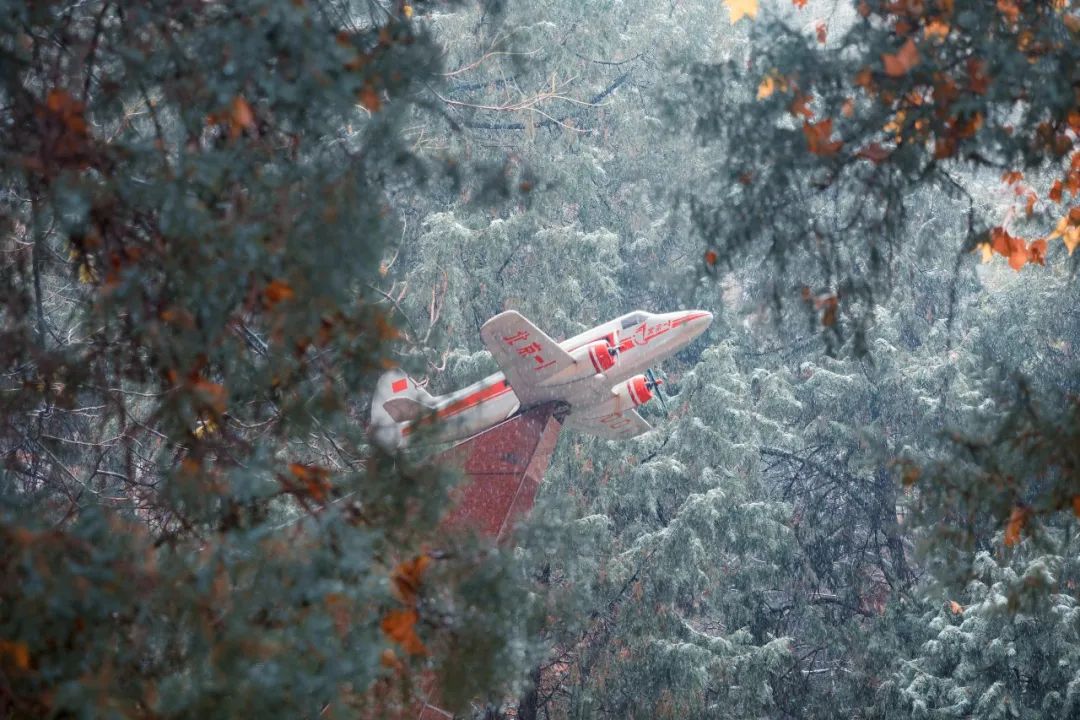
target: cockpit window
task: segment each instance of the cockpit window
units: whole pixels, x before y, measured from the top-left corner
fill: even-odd
[[[646,320],[646,317],[644,313],[634,313],[624,318],[621,325],[622,329],[627,329],[640,324]]]

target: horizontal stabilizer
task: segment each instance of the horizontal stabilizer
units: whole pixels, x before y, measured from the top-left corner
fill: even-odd
[[[383,403],[383,407],[395,422],[413,422],[433,412],[434,408],[428,406],[410,397],[401,396],[389,399]]]
[[[438,402],[438,398],[434,397],[407,375],[399,369],[394,369],[383,374],[379,379],[372,397],[369,433],[375,443],[390,451],[400,448],[406,442],[400,424],[423,416],[431,412]]]

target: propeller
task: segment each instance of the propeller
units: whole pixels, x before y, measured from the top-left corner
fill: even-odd
[[[665,415],[668,415],[668,408],[666,400],[663,393],[660,388],[663,383],[662,379],[657,378],[653,368],[648,368],[645,373],[646,381],[646,387],[657,396],[664,411]]]
[[[621,352],[621,350],[617,335],[612,335],[608,340],[607,350],[610,356],[617,359],[618,356]]]

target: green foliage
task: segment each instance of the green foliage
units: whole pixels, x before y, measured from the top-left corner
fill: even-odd
[[[835,341],[851,333],[862,350],[875,303],[883,300],[895,279],[900,250],[922,221],[920,188],[963,200],[966,225],[952,245],[957,254],[987,240],[986,229],[1002,222],[1002,212],[985,212],[978,181],[1015,169],[1036,178],[1035,195],[1043,197],[1053,180],[1067,176],[1076,148],[1078,33],[1080,25],[1073,10],[1055,2],[1007,3],[995,10],[973,0],[907,4],[870,0],[848,5],[835,14],[824,45],[799,22],[806,16],[792,8],[770,12],[752,26],[746,47],[722,62],[697,65],[689,89],[697,136],[712,146],[716,159],[704,184],[686,194],[694,226],[703,241],[726,263],[745,256],[769,257],[785,277],[775,299],[776,304],[798,302],[800,288],[838,295],[841,323],[824,322]],[[1057,204],[1040,202],[1036,233],[1046,234],[1061,215]]]
[[[7,3],[0,12],[2,238],[0,262],[0,714],[22,717],[382,716],[409,705],[421,668],[471,668],[445,685],[450,706],[516,680],[530,652],[519,593],[507,579],[507,558],[448,537],[440,540],[442,559],[424,575],[421,598],[402,598],[393,578],[402,561],[429,549],[452,476],[437,469],[407,467],[372,453],[365,438],[366,390],[392,361],[393,320],[373,288],[388,239],[400,233],[386,187],[415,191],[428,182],[452,188],[455,180],[413,153],[402,128],[424,114],[421,91],[440,80],[441,48],[401,4],[252,1],[237,3]],[[402,607],[420,606],[413,621]]]
[[[1075,136],[1076,11],[1059,3],[842,3],[834,8],[762,1],[758,19],[732,25],[713,2],[551,2],[447,9],[436,3],[247,1],[239,4],[10,4],[0,16],[3,112],[0,271],[0,715],[398,717],[437,675],[444,706],[482,718],[1071,717],[1077,710],[1076,418],[1078,322],[1075,278],[1059,244],[1021,273],[967,254],[993,225],[1044,235],[1076,201],[1067,181],[1061,203],[1043,190],[1068,175]],[[396,363],[444,393],[497,370],[476,332],[492,314],[513,307],[559,338],[638,307],[659,312],[694,305],[718,316],[708,334],[663,365],[670,415],[651,403],[640,409],[656,431],[622,443],[564,433],[531,516],[506,551],[434,531],[455,476],[368,448],[363,425],[374,377]],[[999,180],[1004,170],[1024,170],[1024,192]],[[829,13],[826,43],[812,30]]]

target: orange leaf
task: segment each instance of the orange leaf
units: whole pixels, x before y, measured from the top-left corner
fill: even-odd
[[[734,24],[743,17],[755,18],[758,11],[758,0],[725,0],[729,10],[731,24]]]
[[[47,93],[44,104],[35,109],[35,113],[47,126],[46,132],[51,138],[51,142],[46,143],[50,148],[53,159],[63,163],[71,163],[80,167],[84,166],[89,150],[89,127],[85,117],[85,106],[64,89],[54,88]]]
[[[817,41],[822,44],[825,44],[827,40],[827,24],[823,21],[819,21],[816,25],[815,29]]]
[[[1045,254],[1047,250],[1047,239],[1038,239],[1029,244],[1027,251],[1029,258],[1028,262],[1040,265],[1045,265]]]
[[[955,601],[950,601],[949,605],[950,609],[953,614],[962,614],[963,610],[963,606]]]
[[[1020,10],[1015,0],[997,0],[996,5],[997,10],[1004,15],[1006,20],[1011,23],[1015,23],[1019,20]]]
[[[194,381],[193,388],[203,401],[219,414],[224,412],[226,407],[227,393],[224,386],[200,378]]]
[[[382,101],[378,93],[370,83],[366,83],[358,94],[358,101],[364,108],[371,112],[377,112],[382,106]]]
[[[1003,256],[1008,257],[1010,253],[1011,243],[1012,238],[1005,229],[999,226],[991,229],[991,239],[990,244],[993,251]]]
[[[774,71],[771,74],[765,77],[759,85],[757,95],[758,100],[764,99],[770,96],[777,90],[782,92],[788,90],[788,85],[785,79]]]
[[[966,64],[969,82],[971,90],[978,94],[985,94],[989,86],[989,79],[985,73],[985,62],[975,58],[969,58]]]
[[[771,76],[766,76],[759,85],[757,93],[757,99],[759,100],[764,99],[770,96],[775,92],[776,86],[775,80]]]
[[[938,138],[935,140],[934,159],[945,159],[953,156],[956,151],[956,144],[954,139],[947,137],[943,138]]]
[[[4,657],[8,657],[16,668],[20,670],[27,670],[30,666],[30,657],[28,647],[26,643],[19,641],[0,640],[0,658]]]
[[[807,3],[808,0],[792,0],[793,4],[794,5],[798,8],[800,9],[804,8]]]
[[[1062,198],[1062,189],[1063,187],[1060,179],[1054,182],[1048,194],[1049,199],[1054,202],[1061,202]]]
[[[1009,265],[1018,272],[1028,261],[1035,262],[1030,255],[1031,249],[1023,239],[1012,236],[1003,228],[999,226],[992,229],[990,245],[993,251],[1008,258]],[[1040,252],[1045,253],[1045,246],[1037,246],[1035,252]]]
[[[832,141],[828,138],[832,135],[832,119],[826,119],[817,123],[803,122],[803,130],[810,153],[821,156],[827,156],[835,154],[839,151],[843,144],[841,140]]]
[[[412,605],[416,603],[423,573],[430,563],[430,558],[426,555],[419,555],[411,560],[400,563],[394,570],[392,574],[393,589],[395,596],[405,604]]]
[[[1029,190],[1026,197],[1025,208],[1025,214],[1029,217],[1033,214],[1035,205],[1037,201],[1037,197],[1035,193]]]
[[[291,287],[286,281],[279,279],[274,279],[269,284],[264,292],[267,306],[271,308],[282,301],[294,299],[295,293]]]
[[[350,627],[350,617],[349,600],[343,593],[330,593],[325,596],[324,601],[328,613],[332,620],[336,630],[342,638],[346,635]]]
[[[297,463],[291,463],[289,467],[290,473],[303,483],[307,492],[314,500],[321,502],[325,500],[326,494],[331,488],[328,478],[330,471],[320,466]]]
[[[839,300],[838,295],[828,295],[814,299],[814,305],[816,309],[824,309],[821,321],[823,326],[830,327],[834,325],[837,319]]]
[[[1028,261],[1029,257],[1027,248],[1022,239],[1016,238],[1011,238],[1012,242],[1010,245],[1010,253],[1008,259],[1009,264],[1015,271],[1019,271]]]
[[[848,97],[843,103],[841,109],[841,114],[845,117],[849,118],[853,117],[855,108],[854,100]]]
[[[940,40],[944,40],[948,35],[950,31],[950,27],[948,23],[939,18],[934,18],[927,23],[924,28],[924,37],[933,38]]]
[[[1080,219],[1076,222],[1072,222],[1073,211],[1079,208],[1073,208],[1068,215],[1062,217],[1047,239],[1053,239],[1057,237],[1062,237],[1070,256],[1077,247],[1080,246]]]
[[[902,482],[905,487],[911,487],[917,482],[921,475],[921,471],[919,467],[912,465],[907,465],[902,472]]]
[[[230,126],[229,131],[231,136],[235,137],[239,135],[241,131],[253,128],[255,125],[254,115],[250,106],[246,100],[242,95],[238,95],[232,101],[229,114]]]
[[[1010,547],[1018,543],[1020,539],[1020,535],[1028,519],[1029,510],[1018,506],[1013,508],[1004,533],[1004,541],[1005,545]]]
[[[715,251],[710,249],[705,252],[704,257],[704,261],[707,265],[711,266],[715,265],[718,259],[718,255]]]
[[[381,620],[381,629],[386,636],[398,644],[409,654],[424,654],[427,650],[415,631],[415,626],[419,619],[419,614],[415,608],[390,610]]]
[[[810,98],[808,95],[798,94],[789,106],[788,111],[794,115],[801,115],[808,120],[813,118],[813,112],[809,109],[808,104]]]
[[[906,118],[906,110],[898,110],[890,121],[882,127],[884,132],[895,134],[899,136],[903,128],[903,124]]]
[[[397,657],[393,650],[389,648],[383,650],[380,656],[380,664],[385,667],[400,670],[404,668],[403,664]]]
[[[891,77],[900,77],[906,74],[915,66],[919,63],[920,59],[918,50],[913,40],[909,38],[896,54],[882,54],[882,58],[885,73]]]
[[[1018,171],[1007,171],[1000,176],[1002,181],[1009,185],[1017,183],[1023,178],[1023,173]]]

